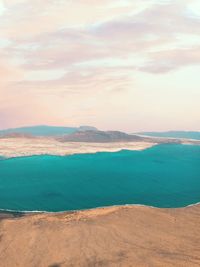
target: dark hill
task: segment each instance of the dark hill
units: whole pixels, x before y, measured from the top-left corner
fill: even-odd
[[[113,142],[140,141],[145,139],[136,135],[131,135],[118,131],[106,131],[90,130],[88,131],[78,131],[74,133],[61,137],[57,138],[62,142],[69,142],[67,141],[76,142],[103,142],[101,143],[108,142]]]

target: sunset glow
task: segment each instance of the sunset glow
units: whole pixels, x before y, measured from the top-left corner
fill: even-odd
[[[6,128],[40,124],[74,126],[81,125],[92,125],[104,130],[116,129],[131,132],[137,131],[168,130],[200,130],[200,110],[199,106],[200,98],[200,8],[199,1],[185,0],[97,0],[4,0],[0,0],[0,129]]]

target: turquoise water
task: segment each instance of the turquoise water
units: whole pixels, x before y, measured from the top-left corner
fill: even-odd
[[[200,140],[200,131],[195,131],[197,132],[193,131],[170,131],[166,132],[142,132],[138,134],[145,135],[156,137],[173,138],[178,138],[193,139]]]
[[[159,207],[180,207],[196,203],[200,201],[200,146],[186,145],[174,145],[159,145],[143,151],[129,151],[125,150],[120,152],[112,153],[82,154],[63,157],[57,156],[35,156],[0,160],[0,209],[5,209],[25,211],[59,211],[91,208],[111,205],[134,204],[141,204]]]

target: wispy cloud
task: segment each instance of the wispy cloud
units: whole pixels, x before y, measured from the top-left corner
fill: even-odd
[[[51,0],[3,0],[0,5],[0,73],[1,77],[0,86],[0,100],[4,107],[1,111],[3,115],[5,110],[13,110],[13,105],[17,107],[13,100],[15,98],[16,103],[24,103],[32,97],[39,106],[50,110],[50,106],[53,105],[52,96],[56,99],[55,105],[58,105],[62,112],[70,112],[70,117],[83,119],[84,115],[80,115],[79,107],[83,107],[87,96],[100,108],[101,104],[94,100],[96,94],[101,94],[101,99],[112,96],[115,100],[115,105],[119,107],[122,105],[116,101],[124,100],[127,104],[121,112],[131,117],[132,111],[130,95],[138,97],[136,91],[140,89],[140,79],[150,79],[148,75],[162,76],[164,81],[165,74],[178,71],[189,66],[200,66],[200,14],[197,1],[179,0],[138,0],[134,1],[128,0],[104,0],[100,1],[94,0],[55,1]],[[59,100],[63,97],[71,101],[69,109],[64,108],[64,102]],[[54,115],[56,119],[61,118],[61,113],[56,111]],[[111,105],[107,103],[104,108],[109,113]],[[8,115],[10,122],[12,122],[12,116]],[[32,104],[33,111],[36,104]],[[161,81],[160,88],[164,87]],[[97,114],[100,118],[100,109]],[[81,99],[77,101],[77,97]]]

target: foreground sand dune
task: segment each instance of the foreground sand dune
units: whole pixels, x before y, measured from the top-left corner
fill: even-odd
[[[200,206],[196,206],[179,209],[159,209],[136,206],[103,208],[73,213],[27,215],[23,217],[15,218],[8,218],[4,215],[1,215],[0,224],[0,267],[13,267],[17,266],[24,267],[53,267],[76,266],[86,267],[105,266],[115,266],[146,267],[163,266],[190,267],[200,266]]]

